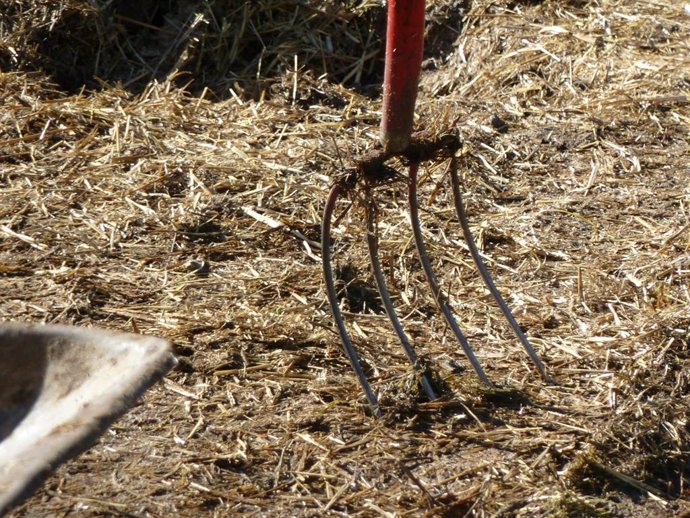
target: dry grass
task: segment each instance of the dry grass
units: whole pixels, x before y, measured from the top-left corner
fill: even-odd
[[[120,34],[129,21],[74,0],[52,4],[15,1],[0,19],[0,100],[0,307],[5,319],[94,325],[163,336],[174,342],[181,366],[88,452],[60,469],[14,516],[233,516],[334,516],[629,517],[687,516],[689,511],[690,283],[690,17],[678,2],[584,1],[430,3],[431,30],[420,101],[419,127],[459,130],[465,143],[461,156],[473,228],[497,283],[559,384],[546,387],[536,376],[472,266],[454,216],[443,164],[428,164],[422,185],[425,233],[436,270],[489,377],[505,386],[496,392],[481,389],[437,314],[413,251],[402,182],[380,187],[382,260],[404,324],[422,354],[448,385],[445,400],[425,403],[409,383],[409,368],[378,305],[368,269],[359,204],[346,212],[333,240],[349,323],[387,415],[379,421],[368,417],[326,308],[320,271],[319,216],[331,179],[370,148],[377,137],[380,105],[373,86],[380,78],[379,6],[371,2],[226,2],[222,8],[243,4],[258,34],[272,34],[258,79],[250,33],[236,41],[236,61],[228,53],[235,41],[208,22],[203,30],[175,24],[187,2],[148,33]],[[101,57],[100,88],[80,91],[44,63],[58,58],[30,41],[70,41],[69,61],[82,44],[70,37],[84,33],[83,44]],[[163,31],[179,43],[167,56],[153,46],[145,68],[132,65],[147,41]],[[331,38],[328,56],[314,42],[326,33]],[[131,53],[121,45],[125,38],[143,47]],[[214,54],[193,45],[215,40]],[[208,3],[194,10],[210,20]],[[73,31],[51,32],[49,21]]]

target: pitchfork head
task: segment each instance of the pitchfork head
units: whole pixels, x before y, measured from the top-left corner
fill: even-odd
[[[378,257],[378,243],[375,205],[369,188],[383,178],[388,178],[398,175],[387,162],[396,156],[409,167],[408,190],[412,229],[418,256],[436,303],[480,380],[488,387],[492,386],[455,319],[435,278],[422,236],[417,197],[417,173],[421,161],[450,159],[450,173],[456,211],[471,255],[487,287],[544,379],[551,382],[543,364],[522,331],[494,284],[471,235],[463,202],[456,155],[461,146],[459,138],[453,132],[437,135],[425,133],[412,134],[417,88],[423,50],[424,20],[424,0],[389,0],[385,67],[383,93],[383,115],[381,127],[381,148],[373,150],[363,157],[345,178],[332,187],[325,206],[322,227],[322,258],[327,297],[346,353],[375,415],[381,414],[377,398],[361,368],[359,358],[349,337],[339,306],[333,278],[330,249],[330,235],[331,219],[338,197],[343,190],[356,189],[361,182],[367,191],[367,241],[372,269],[383,304],[409,361],[418,376],[420,386],[430,400],[437,398],[436,389],[424,369],[420,368],[418,358],[403,329],[391,301]]]

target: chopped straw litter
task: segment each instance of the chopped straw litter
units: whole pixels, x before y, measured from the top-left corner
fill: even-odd
[[[378,137],[385,5],[380,1],[268,0],[257,2],[6,0],[0,13],[0,303],[4,320],[96,326],[162,336],[172,341],[181,364],[86,453],[66,464],[11,516],[292,516],[650,517],[690,516],[690,4],[671,0],[429,1],[425,58],[418,103],[418,129],[459,132],[463,143],[460,157],[472,229],[499,288],[558,384],[543,384],[474,269],[453,210],[446,163],[424,163],[420,187],[425,237],[440,283],[496,390],[483,389],[437,313],[414,251],[403,176],[378,187],[382,263],[400,316],[418,351],[445,389],[442,400],[424,402],[379,301],[368,265],[361,198],[355,193],[339,205],[333,243],[340,294],[350,331],[384,411],[382,420],[371,417],[339,342],[325,299],[320,263],[319,223],[328,185],[371,148]]]

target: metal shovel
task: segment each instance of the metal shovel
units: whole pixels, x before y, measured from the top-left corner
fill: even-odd
[[[0,516],[29,495],[60,464],[90,447],[109,425],[128,410],[142,393],[176,364],[168,342],[158,338],[83,328],[14,324],[0,324]]]

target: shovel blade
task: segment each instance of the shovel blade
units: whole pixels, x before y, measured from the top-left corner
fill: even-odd
[[[167,341],[152,337],[65,326],[48,326],[13,324],[1,324],[0,329],[0,515],[29,495],[50,473],[69,458],[89,448],[112,422],[127,411],[144,391],[176,364]]]

